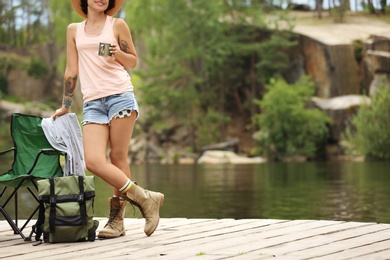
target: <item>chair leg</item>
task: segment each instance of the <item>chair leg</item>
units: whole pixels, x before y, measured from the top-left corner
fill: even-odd
[[[23,240],[28,241],[29,239],[24,235],[22,231],[26,226],[32,218],[37,211],[39,207],[37,207],[30,217],[28,219],[24,224],[22,228],[18,228],[18,197],[17,193],[19,189],[23,184],[26,180],[26,179],[19,183],[17,187],[15,187],[11,193],[2,205],[0,205],[0,211],[9,224],[13,230],[15,234],[19,234],[22,238]],[[15,221],[14,221],[5,209],[5,208],[9,202],[12,198],[13,196],[15,200]],[[32,195],[33,193],[33,197],[38,201],[38,199],[36,195],[27,187],[27,188]],[[3,196],[7,187],[5,187],[1,193],[0,198]],[[37,190],[37,185],[33,182],[34,185]]]
[[[4,209],[1,205],[0,210],[1,212],[13,230],[14,232],[14,234],[19,234],[24,240],[25,238],[24,234],[18,229],[18,228],[15,224],[12,219],[9,215]]]
[[[36,213],[38,211],[39,207],[39,200],[35,193],[28,187],[27,188],[27,189],[38,204],[38,205],[33,212],[29,217],[24,224],[20,229],[22,231],[27,225]]]
[[[25,237],[23,233],[22,232],[24,229],[28,224],[39,209],[39,200],[38,196],[34,193],[30,187],[26,187],[29,192],[38,204],[38,205],[32,213],[28,218],[22,227],[19,229],[23,239],[25,240],[23,241],[31,241],[32,239],[32,238],[33,230],[28,237]],[[38,191],[38,187],[35,181],[32,181],[32,183],[36,191]]]
[[[18,196],[17,196],[18,194],[16,190],[14,197],[15,214],[15,224],[17,228],[18,226]],[[14,231],[14,234],[18,234],[18,232],[15,233]]]
[[[0,206],[0,211],[3,215],[4,217],[7,221],[13,230],[15,235],[19,233],[18,230],[19,230],[17,226],[14,222],[12,218],[10,216],[5,210],[5,208],[15,192],[15,190],[14,190],[5,202],[1,205]],[[4,195],[7,189],[5,186],[0,195],[0,198]]]

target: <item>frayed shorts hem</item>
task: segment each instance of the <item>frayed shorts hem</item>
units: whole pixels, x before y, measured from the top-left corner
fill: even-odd
[[[99,99],[91,101],[85,103],[83,109],[83,118],[82,125],[91,124],[96,124],[109,125],[113,119],[118,119],[128,117],[134,112],[138,113],[137,114],[137,120],[139,116],[139,107],[134,94],[131,90],[131,92],[126,92],[121,94],[117,94]]]

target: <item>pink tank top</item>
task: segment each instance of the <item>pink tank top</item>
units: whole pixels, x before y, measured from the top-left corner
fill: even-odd
[[[131,81],[130,75],[122,65],[112,57],[102,56],[98,56],[99,46],[99,42],[115,44],[119,46],[115,38],[113,30],[114,18],[108,15],[102,32],[96,35],[88,35],[85,31],[85,21],[78,23],[76,37],[76,45],[78,53],[79,76],[82,94],[84,103],[93,100],[101,98],[115,94],[119,94],[130,91],[133,91],[134,88]]]

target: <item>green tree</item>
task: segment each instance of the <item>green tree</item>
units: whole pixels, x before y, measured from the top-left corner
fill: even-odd
[[[255,116],[254,120],[257,124],[261,132],[257,140],[261,151],[271,159],[280,160],[285,157],[301,155],[309,157],[313,157],[319,149],[320,144],[323,144],[328,135],[328,129],[327,125],[331,120],[320,110],[307,108],[306,104],[314,93],[314,84],[304,77],[293,85],[289,85],[283,80],[272,80],[262,101],[258,100],[255,102],[261,106],[263,113]]]
[[[371,98],[371,104],[366,104],[360,107],[356,115],[352,119],[351,127],[348,128],[343,138],[346,142],[350,152],[355,152],[359,154],[367,156],[368,158],[381,159],[390,159],[390,133],[388,130],[390,126],[390,85],[385,84],[379,88]]]
[[[59,46],[65,46],[66,42],[66,30],[68,25],[72,22],[78,22],[82,21],[82,18],[76,14],[73,10],[71,5],[70,5],[69,1],[47,0],[48,2],[49,13],[48,11],[48,20],[50,25],[49,27],[51,36],[51,40],[55,41]]]
[[[179,122],[194,128],[197,121],[199,127],[208,125],[205,121],[210,121],[207,115],[214,115],[214,113],[206,113],[206,109],[223,113],[225,84],[214,84],[214,79],[223,77],[223,71],[219,69],[233,51],[234,47],[232,43],[226,36],[228,25],[220,21],[224,8],[224,3],[220,1],[199,0],[195,1],[154,1],[134,0],[128,6],[126,17],[135,35],[135,43],[146,46],[146,50],[142,55],[142,59],[145,63],[146,70],[136,72],[143,78],[142,83],[139,87],[142,93],[141,103],[149,105],[152,109],[148,110],[148,119],[155,128],[163,129],[167,127],[165,119],[172,116]],[[214,141],[218,141],[221,136],[219,131],[214,134]]]
[[[47,75],[49,69],[48,68],[47,64],[43,62],[41,58],[37,57],[32,57],[30,61],[29,68],[28,66],[27,72],[29,76],[39,79],[44,79]]]
[[[9,0],[11,1],[0,0],[0,5],[1,9],[0,14],[1,25],[0,32],[0,42],[4,44],[8,44],[12,46],[17,46],[21,47],[30,45],[36,43],[40,43],[48,38],[49,34],[47,32],[47,24],[45,19],[48,10],[47,1],[49,0],[35,1],[20,0],[18,1]]]
[[[142,50],[140,69],[133,72],[142,78],[142,84],[136,87],[140,90],[142,97],[139,102],[148,106],[148,120],[153,127],[162,129],[169,127],[166,118],[176,118],[177,121],[201,132],[209,131],[208,141],[204,140],[200,143],[220,141],[223,137],[222,133],[227,121],[230,112],[254,115],[257,108],[251,101],[255,98],[260,98],[264,81],[260,71],[266,68],[273,72],[280,68],[280,63],[260,63],[263,57],[267,58],[276,57],[265,52],[270,50],[274,53],[283,55],[284,49],[262,44],[264,40],[273,39],[265,23],[261,5],[257,2],[253,2],[250,6],[243,5],[240,1],[221,1],[198,0],[182,1],[170,0],[164,1],[142,0],[134,0],[125,6],[126,12],[126,19],[134,35],[135,44]],[[210,129],[219,129],[210,133]],[[273,41],[281,46],[280,41]],[[217,112],[220,116],[216,117]]]

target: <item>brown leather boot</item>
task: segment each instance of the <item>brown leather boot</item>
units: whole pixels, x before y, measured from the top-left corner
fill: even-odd
[[[120,204],[120,198],[118,197],[113,197],[109,199],[110,205],[110,212],[108,221],[104,228],[98,233],[98,237],[101,238],[115,238],[126,235],[125,234],[125,230],[123,221],[124,221],[125,210],[127,201],[123,201],[122,207]]]
[[[144,231],[147,236],[150,236],[154,232],[158,225],[160,216],[159,215],[159,209],[163,204],[164,200],[164,196],[162,193],[146,190],[137,185],[134,181],[127,193],[123,195],[123,198],[127,200],[131,203],[139,208],[142,214],[145,219],[145,224]]]

